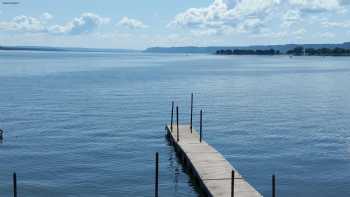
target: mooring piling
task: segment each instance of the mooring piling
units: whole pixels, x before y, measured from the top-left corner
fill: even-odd
[[[172,105],[171,116],[171,133],[173,130],[173,120],[174,106],[174,101],[172,101]]]
[[[276,197],[276,179],[275,175],[272,175],[272,197]]]
[[[231,197],[234,197],[234,190],[235,176],[235,171],[232,170],[231,175]]]
[[[179,110],[177,105],[176,109],[177,121],[177,141],[179,141]]]
[[[13,196],[16,197],[17,197],[17,178],[16,173],[13,173]]]
[[[156,152],[156,156],[155,160],[156,158],[155,165],[155,197],[158,197],[159,195],[159,154],[160,153]]]
[[[0,130],[0,141],[3,140],[3,134],[4,132],[1,128]]]
[[[193,120],[193,93],[191,93],[191,104],[190,119],[190,130],[192,134],[192,128],[193,128],[192,124]]]
[[[200,110],[200,142],[202,142],[202,110]]]

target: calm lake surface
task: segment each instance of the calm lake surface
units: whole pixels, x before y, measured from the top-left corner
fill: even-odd
[[[181,123],[189,122],[190,92],[195,92],[195,127],[198,128],[200,108],[204,110],[204,138],[224,155],[256,189],[266,196],[271,196],[271,175],[276,173],[278,181],[278,195],[285,197],[327,197],[331,196],[350,197],[350,58],[342,57],[286,57],[190,55],[127,53],[115,54],[107,53],[29,52],[0,52],[0,126],[5,132],[5,138],[0,147],[0,196],[11,196],[11,185],[12,171],[18,173],[19,195],[27,197],[71,197],[75,196],[90,197],[109,197],[154,196],[154,152],[160,152],[160,196],[199,196],[193,183],[177,160],[173,148],[166,142],[164,127],[170,120],[171,100],[179,104]]]

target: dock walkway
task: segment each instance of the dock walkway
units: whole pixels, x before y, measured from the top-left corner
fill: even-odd
[[[177,132],[177,125],[172,125],[172,132],[171,129],[171,125],[167,125],[166,128],[168,139],[174,146],[185,166],[187,167],[197,180],[204,194],[210,197],[232,197],[232,171],[235,172],[234,178],[233,197],[262,197],[262,195],[254,189],[222,155],[210,145],[203,140],[200,142],[200,137],[198,132],[193,128],[191,133],[190,125],[180,125]]]

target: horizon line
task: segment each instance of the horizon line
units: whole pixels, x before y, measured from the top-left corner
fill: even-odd
[[[61,49],[70,49],[101,50],[119,50],[140,51],[144,51],[151,48],[191,48],[189,47],[196,48],[208,48],[225,47],[223,48],[232,47],[251,47],[266,46],[264,47],[271,46],[278,46],[299,45],[329,45],[346,44],[350,43],[350,41],[343,41],[345,42],[329,43],[296,43],[274,44],[266,44],[244,45],[207,45],[203,46],[199,45],[192,45],[170,46],[151,46],[144,48],[123,48],[101,47],[95,47],[73,46],[61,46],[39,45],[0,45],[0,48],[17,48],[21,47],[28,48],[36,48],[40,49],[40,48]]]

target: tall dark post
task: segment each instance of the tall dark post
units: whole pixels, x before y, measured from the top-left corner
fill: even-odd
[[[177,143],[179,140],[179,114],[178,105],[176,108],[177,122]]]
[[[156,170],[155,175],[155,197],[158,197],[159,195],[159,154],[160,153],[156,152],[156,165],[155,172]]]
[[[235,175],[235,171],[232,170],[231,177],[231,197],[234,197],[234,189]]]
[[[1,128],[0,130],[0,141],[3,140],[3,134],[4,132]]]
[[[200,112],[200,142],[202,142],[202,109]]]
[[[272,177],[272,197],[276,197],[276,179],[274,174]]]
[[[190,130],[192,134],[192,129],[193,115],[193,92],[191,95],[191,105],[190,120]]]
[[[17,178],[16,173],[13,173],[13,196],[16,197],[17,197]]]
[[[172,133],[173,130],[173,120],[174,106],[174,101],[172,101],[172,105],[171,118],[171,128],[170,129]]]

